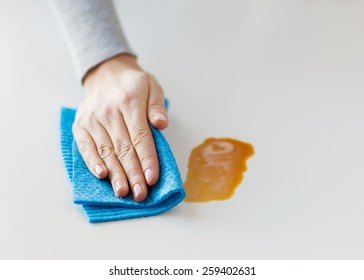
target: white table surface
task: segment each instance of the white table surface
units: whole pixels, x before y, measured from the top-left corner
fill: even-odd
[[[45,1],[10,1],[0,0],[0,125],[1,129],[0,146],[1,155],[0,168],[0,259],[276,259],[364,259],[364,1],[232,1],[177,1],[157,0],[119,1],[117,5],[127,35],[132,46],[139,55],[141,64],[158,78],[171,102],[169,128],[165,133],[185,179],[190,150],[208,137],[230,137],[252,143],[257,153],[248,161],[248,172],[231,200],[198,204],[182,203],[173,210],[155,217],[89,225],[81,208],[73,204],[71,190],[61,158],[59,139],[59,109],[63,105],[76,107],[82,99],[83,91],[77,79],[65,41]]]

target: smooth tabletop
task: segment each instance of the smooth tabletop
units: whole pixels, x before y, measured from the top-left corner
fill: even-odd
[[[75,73],[65,41],[46,1],[0,1],[0,125],[2,133],[0,139],[0,259],[364,259],[364,1],[257,1],[157,0],[117,1],[116,5],[130,44],[138,54],[141,65],[157,77],[170,101],[170,126],[164,133],[177,160],[183,180],[186,176],[189,152],[208,137],[228,137],[252,143],[256,154],[248,160],[248,170],[234,196],[227,201],[202,203],[183,203],[167,213],[153,217],[89,225],[80,207],[73,204],[71,188],[61,157],[59,138],[59,119],[61,106],[77,107],[85,94]]]

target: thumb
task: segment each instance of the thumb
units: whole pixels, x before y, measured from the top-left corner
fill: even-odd
[[[149,88],[148,111],[148,118],[151,123],[155,128],[160,129],[165,129],[168,125],[168,118],[166,110],[164,103],[164,95],[163,91],[161,87],[154,77],[150,74],[148,74],[149,82]]]

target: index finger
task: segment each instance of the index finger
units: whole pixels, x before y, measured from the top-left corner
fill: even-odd
[[[131,141],[138,157],[147,183],[149,186],[155,184],[159,177],[159,164],[155,145],[154,141],[147,119],[146,104],[144,103],[137,106],[131,108],[123,114],[127,128],[128,129]]]

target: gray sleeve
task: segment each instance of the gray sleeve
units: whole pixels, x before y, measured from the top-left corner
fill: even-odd
[[[60,24],[67,41],[75,66],[78,77],[81,81],[87,72],[93,67],[106,60],[120,53],[127,53],[135,56],[126,39],[117,16],[112,0],[48,0]]]

